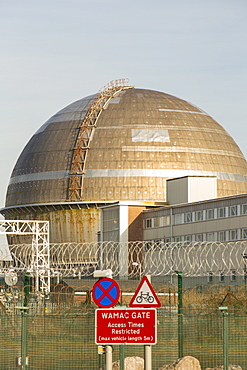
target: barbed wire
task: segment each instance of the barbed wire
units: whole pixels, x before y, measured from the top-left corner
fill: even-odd
[[[93,271],[97,269],[111,269],[114,277],[136,277],[146,275],[159,276],[163,276],[172,274],[176,271],[182,271],[184,276],[205,276],[211,273],[212,275],[229,274],[233,271],[237,275],[244,275],[247,271],[247,241],[225,242],[179,243],[149,242],[139,241],[135,242],[122,243],[114,242],[90,243],[56,243],[50,244],[50,276],[58,276],[69,277],[73,276],[88,277],[93,275]],[[11,271],[20,272],[28,271],[35,273],[34,248],[31,244],[20,244],[16,245],[10,245],[9,249],[12,257],[12,261],[1,261],[1,272]]]

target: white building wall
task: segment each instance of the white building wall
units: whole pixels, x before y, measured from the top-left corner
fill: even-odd
[[[188,177],[188,202],[194,202],[202,200],[217,198],[217,181],[216,177]]]
[[[217,181],[216,177],[198,177],[194,176],[190,177],[186,176],[186,177],[179,178],[167,180],[167,200],[170,205],[180,204],[193,202],[216,198],[217,196]]]

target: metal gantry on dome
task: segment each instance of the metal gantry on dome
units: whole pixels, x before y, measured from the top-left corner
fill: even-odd
[[[85,116],[82,120],[77,137],[75,146],[73,150],[73,154],[70,174],[69,192],[68,201],[79,201],[83,200],[83,180],[85,173],[85,165],[88,152],[90,148],[90,142],[93,136],[94,131],[99,117],[101,113],[108,101],[121,91],[125,89],[133,88],[135,86],[128,86],[128,79],[118,79],[112,81],[103,87],[100,91],[96,98],[89,107]]]

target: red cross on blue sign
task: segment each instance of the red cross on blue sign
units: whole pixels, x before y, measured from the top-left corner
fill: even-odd
[[[95,303],[100,307],[104,308],[108,308],[114,306],[118,302],[120,294],[120,290],[119,286],[113,279],[107,278],[102,278],[94,284],[92,291],[92,296]]]

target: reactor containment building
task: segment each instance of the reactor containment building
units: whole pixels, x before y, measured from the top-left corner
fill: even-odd
[[[7,191],[5,208],[0,211],[8,219],[50,220],[50,242],[95,242],[100,228],[100,208],[121,201],[126,201],[147,206],[158,206],[166,203],[166,185],[168,179],[190,176],[216,177],[217,186],[217,198],[236,194],[247,193],[247,163],[241,151],[233,139],[220,124],[198,107],[180,98],[161,92],[129,86],[128,80],[122,79],[110,83],[100,92],[83,98],[69,105],[54,115],[35,132],[21,153],[12,172]]]

